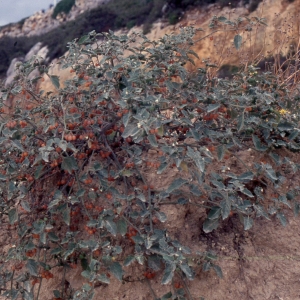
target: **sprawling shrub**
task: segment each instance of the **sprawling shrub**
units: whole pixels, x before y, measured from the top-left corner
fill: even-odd
[[[223,273],[214,262],[215,257],[202,253],[194,253],[170,234],[164,224],[168,218],[161,208],[166,205],[202,207],[207,219],[201,225],[205,234],[215,230],[228,218],[237,215],[245,230],[250,230],[256,217],[269,219],[275,214],[284,226],[287,221],[283,210],[292,206],[297,215],[299,210],[299,189],[286,186],[285,181],[299,171],[299,165],[289,153],[298,152],[300,148],[299,131],[299,100],[270,72],[258,73],[257,68],[251,65],[241,70],[230,80],[209,76],[207,70],[212,67],[209,63],[192,73],[185,69],[185,63],[191,63],[198,57],[192,49],[196,29],[187,26],[177,35],[168,35],[157,41],[151,41],[141,34],[117,36],[112,32],[100,34],[92,32],[68,44],[69,52],[58,61],[62,68],[69,68],[73,76],[62,85],[59,76],[48,74],[48,68],[41,66],[36,58],[20,66],[18,76],[11,87],[2,89],[1,97],[0,156],[0,212],[1,224],[10,223],[8,228],[16,238],[14,246],[7,251],[1,271],[1,294],[9,298],[37,299],[42,281],[53,277],[57,269],[67,276],[66,270],[81,265],[83,278],[88,281],[77,292],[70,287],[53,291],[56,299],[92,299],[95,285],[100,283],[109,284],[111,274],[121,281],[124,277],[124,267],[137,263],[144,267],[144,277],[149,281],[158,273],[162,273],[162,284],[168,284],[176,273],[181,274],[185,289],[171,292],[160,299],[185,299],[186,279],[192,280],[195,276],[189,260],[198,257],[205,271],[213,268],[220,277]],[[34,84],[39,78],[28,80],[27,76],[36,67],[43,69],[56,89],[55,93],[35,92]],[[175,167],[178,175],[166,186],[152,186],[147,170],[164,177]],[[12,111],[6,116],[6,105],[11,96],[16,98]],[[241,35],[235,35],[234,42],[236,49],[240,49],[242,42]],[[231,171],[226,163],[233,158],[239,167]],[[212,21],[214,25],[227,20],[223,17]],[[124,255],[124,248],[130,249],[131,253]],[[244,160],[244,153],[253,153]],[[255,162],[249,161],[249,157],[255,157]]]
[[[53,11],[52,17],[55,18],[56,18],[58,14],[63,13],[68,14],[71,10],[75,3],[75,0],[62,0],[58,2]]]

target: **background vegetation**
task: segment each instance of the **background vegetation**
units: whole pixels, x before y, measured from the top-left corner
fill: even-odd
[[[74,5],[75,4],[75,0],[62,0],[58,2],[54,9],[52,16],[54,18],[56,18],[59,13],[63,13],[68,14]]]
[[[194,1],[190,0],[176,0],[172,1],[158,0],[112,0],[106,4],[86,12],[77,17],[76,20],[64,23],[59,27],[41,36],[22,37],[18,38],[4,37],[0,39],[0,78],[4,78],[7,70],[12,59],[19,56],[24,56],[30,49],[34,45],[39,41],[48,46],[50,60],[59,57],[65,53],[67,43],[71,40],[79,37],[93,30],[100,32],[108,31],[108,29],[115,30],[124,27],[130,28],[136,25],[144,25],[144,32],[148,32],[151,28],[151,26],[158,18],[162,17],[162,8],[167,2],[169,5],[165,15],[170,24],[175,24],[183,14],[181,13],[191,7],[202,6],[214,3],[218,3],[221,5],[228,5],[229,2],[225,2],[222,0],[208,0],[210,1],[198,0]],[[61,11],[67,12],[67,8],[69,9],[74,1],[67,1],[65,0],[58,3],[54,11],[54,17]],[[236,5],[239,1],[231,1],[232,6]]]

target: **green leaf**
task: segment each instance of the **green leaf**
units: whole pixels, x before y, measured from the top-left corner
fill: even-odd
[[[11,93],[15,95],[20,93],[22,91],[23,87],[21,86],[18,86],[14,87],[11,91]]]
[[[223,183],[223,182],[216,180],[211,180],[211,183],[215,186],[220,189],[225,189],[226,188],[224,184]]]
[[[168,193],[170,193],[177,189],[179,189],[183,184],[188,183],[186,182],[188,181],[181,178],[177,178],[179,179],[175,179],[171,184],[166,191]]]
[[[157,134],[160,136],[163,136],[164,134],[164,127],[163,126],[159,126],[161,127],[157,128],[158,130]]]
[[[203,224],[203,231],[206,233],[208,233],[212,231],[218,227],[219,226],[219,222],[218,219],[212,219],[214,220],[206,219]]]
[[[106,219],[104,225],[105,223],[105,226],[110,233],[114,236],[116,236],[117,232],[117,227],[116,223],[112,220],[110,219]]]
[[[63,258],[65,260],[71,255],[72,255],[75,250],[75,247],[72,247],[74,248],[65,251]]]
[[[120,176],[121,175],[125,177],[130,177],[135,173],[128,169],[124,169],[120,172]]]
[[[129,266],[131,264],[135,261],[135,256],[131,255],[129,255],[124,261],[124,263],[123,263],[125,267]]]
[[[6,181],[7,177],[7,176],[0,174],[0,180],[5,181]]]
[[[57,255],[61,253],[62,252],[62,248],[58,248],[60,247],[56,248],[53,248],[55,249],[51,250],[50,254],[53,255]]]
[[[1,97],[4,101],[7,100],[8,96],[8,92],[0,92],[2,93],[1,96]]]
[[[137,125],[138,124],[128,124],[128,126],[126,126],[123,133],[122,132],[122,137],[124,138],[128,138],[127,137],[136,135],[140,130]]]
[[[45,245],[47,240],[47,237],[46,232],[42,232],[40,235],[40,242]]]
[[[239,190],[244,194],[251,198],[255,197],[254,196],[251,192],[251,191],[246,188]]]
[[[24,210],[28,212],[32,211],[31,210],[29,205],[27,201],[23,200],[22,202],[21,200],[21,205]]]
[[[88,194],[88,198],[94,200],[95,200],[97,196],[95,192],[94,191],[90,191]]]
[[[58,147],[59,147],[64,151],[66,151],[68,143],[66,141],[62,140],[58,143]]]
[[[12,146],[16,147],[18,149],[23,152],[24,150],[22,144],[21,145],[20,141],[16,140],[11,140]]]
[[[165,213],[157,211],[155,211],[155,215],[158,219],[159,221],[163,223],[164,222],[167,220],[167,217]]]
[[[78,168],[76,160],[74,157],[68,156],[70,157],[64,157],[62,163],[61,168],[62,166],[62,169],[66,171],[70,174],[71,174],[73,170],[77,170]]]
[[[218,259],[218,257],[214,252],[210,251],[209,251],[205,253],[205,259],[207,259],[211,261],[214,261]]]
[[[256,212],[256,217],[258,217],[262,216],[267,219],[270,220],[270,219],[267,213],[261,205],[253,205],[254,208]]]
[[[225,219],[229,216],[231,209],[231,202],[228,198],[226,199],[221,201],[220,203],[222,219],[224,220]]]
[[[114,262],[109,268],[112,274],[120,281],[122,281],[123,273],[122,267],[119,262]]]
[[[200,153],[197,151],[195,151],[190,147],[188,145],[187,150],[187,156],[194,160],[195,163],[197,167],[200,171],[200,172],[204,172],[205,168],[205,161],[203,157],[201,157]]]
[[[216,273],[219,278],[223,278],[223,275],[222,270],[218,265],[214,265],[214,263],[212,266]]]
[[[60,291],[56,290],[53,290],[53,293],[56,298],[60,298],[61,296],[61,295]]]
[[[292,191],[288,191],[286,194],[286,198],[289,200],[293,200],[295,197],[295,193]]]
[[[207,262],[204,262],[202,269],[205,273],[206,272],[210,270],[212,266],[212,265],[210,261],[205,261]]]
[[[280,195],[282,196],[279,196],[278,200],[282,203],[286,205],[290,208],[291,208],[291,206],[287,199],[285,195]]]
[[[276,164],[277,165],[279,166],[281,164],[281,160],[279,155],[277,153],[271,152],[270,151],[269,155],[273,160]]]
[[[196,58],[200,59],[197,53],[192,50],[188,50],[187,53],[190,54],[194,55]]]
[[[12,300],[17,300],[19,294],[19,290],[13,289],[12,289],[9,295],[11,296],[9,298]]]
[[[63,211],[62,214],[63,220],[69,227],[70,223],[70,209],[67,205],[66,207]]]
[[[299,134],[299,130],[297,129],[298,130],[294,130],[289,134],[288,138],[290,141],[295,139]]]
[[[221,161],[224,157],[225,152],[225,148],[224,145],[219,145],[217,148],[217,156],[219,161]]]
[[[252,135],[253,145],[254,143],[255,148],[259,151],[265,151],[269,148],[267,147],[262,145],[260,140],[258,136],[254,135]]]
[[[130,120],[131,112],[126,113],[128,114],[123,115],[122,120],[125,127],[127,127],[129,120]]]
[[[8,188],[9,193],[14,193],[17,189],[15,184],[12,180],[11,182],[10,180]]]
[[[108,278],[106,274],[100,274],[98,275],[97,276],[97,280],[103,283],[108,284],[110,283],[110,279]]]
[[[227,18],[223,16],[220,16],[216,19],[220,22],[224,22],[227,21]]]
[[[125,220],[124,219],[120,219],[119,221],[118,219],[117,225],[117,229],[118,233],[120,233],[123,237],[126,234],[127,230],[127,224]]]
[[[37,234],[39,234],[44,231],[45,227],[45,221],[42,220],[38,220],[34,222],[33,225],[33,230],[34,228],[33,232]]]
[[[208,214],[207,218],[211,220],[218,219],[221,213],[221,208],[217,206],[213,206],[215,207],[212,207]]]
[[[57,205],[61,200],[62,199],[55,199],[51,201],[48,206],[48,209],[50,209]]]
[[[281,122],[280,122],[277,127],[280,131],[290,131],[294,129],[294,128],[293,124],[285,121]]]
[[[161,258],[157,255],[152,255],[148,256],[148,261],[147,259],[148,265],[148,267],[153,270],[155,271],[159,271],[161,268]]]
[[[168,284],[172,279],[174,275],[174,272],[176,268],[176,265],[171,263],[167,263],[162,277],[162,284]]]
[[[53,241],[54,242],[60,241],[59,240],[58,236],[54,233],[53,232],[49,232],[48,235],[49,240]]]
[[[254,175],[251,171],[247,171],[249,172],[246,172],[239,176],[238,177],[239,180],[245,180],[249,181],[247,180],[252,180]]]
[[[140,193],[141,194],[137,194],[136,197],[137,198],[141,200],[142,202],[146,202],[146,199],[144,194]]]
[[[86,274],[88,277],[90,273],[88,259],[86,257],[82,257],[80,260],[81,266],[84,271],[88,271],[85,273],[83,274]]]
[[[38,165],[35,171],[34,176],[35,179],[39,179],[40,177],[44,166],[43,165],[39,165],[39,167]]]
[[[243,129],[244,125],[244,112],[241,114],[242,115],[238,117],[237,128],[238,132],[239,132]]]
[[[80,197],[84,196],[84,195],[86,191],[83,189],[79,189],[76,195],[76,197]]]
[[[165,163],[161,163],[157,171],[158,176],[159,175],[162,174],[165,169],[167,168],[168,164],[169,163],[163,162]]]
[[[17,223],[18,217],[17,209],[16,208],[12,208],[8,213],[9,220],[10,224],[14,224],[16,221]]]
[[[209,113],[219,108],[220,107],[220,103],[215,103],[217,104],[209,104],[207,107],[207,113]]]
[[[200,195],[201,197],[202,193],[198,187],[197,185],[193,184],[189,186],[189,188],[190,192],[199,197]]]
[[[300,211],[300,207],[299,203],[295,202],[294,201],[293,213],[294,211],[294,216],[297,217],[298,216]]]
[[[278,176],[277,178],[275,171],[272,169],[272,167],[268,168],[266,170],[267,175],[270,179],[274,181],[278,180]]]
[[[247,216],[244,216],[243,219],[244,230],[249,230],[253,225],[253,219]]]
[[[181,264],[180,265],[181,270],[185,273],[185,274],[189,280],[193,280],[194,279],[194,275],[191,268],[187,265],[189,264],[183,263]]]
[[[166,293],[166,294],[162,296],[161,300],[170,300],[172,296],[172,292],[170,292]]]
[[[39,265],[36,261],[32,259],[28,259],[26,266],[29,272],[32,276],[38,276]]]
[[[239,50],[242,44],[242,36],[239,35],[235,35],[234,40],[234,45],[237,50]]]
[[[136,255],[135,257],[137,261],[140,265],[144,265],[144,261],[145,259],[144,255],[140,254],[141,255]]]
[[[277,213],[277,217],[280,221],[283,226],[286,226],[287,224],[287,220],[283,213]]]
[[[59,77],[55,75],[49,75],[50,79],[52,83],[56,88],[57,89],[61,88],[60,87]]]
[[[182,205],[184,205],[188,203],[189,202],[188,199],[182,198],[180,198],[177,200],[177,204]]]
[[[148,138],[148,140],[151,145],[151,146],[156,147],[158,147],[157,140],[156,141],[156,136],[153,134],[149,134],[147,138]]]
[[[81,37],[78,42],[79,45],[84,44],[89,41],[90,41],[90,39],[89,35],[85,35]]]

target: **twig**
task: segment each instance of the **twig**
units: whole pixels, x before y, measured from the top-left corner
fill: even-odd
[[[153,289],[152,288],[150,283],[148,279],[146,277],[145,280],[149,288],[151,293],[154,300],[158,300],[158,299]]]
[[[191,300],[193,300],[193,298],[187,285],[183,277],[181,272],[178,272],[179,275],[182,281],[186,291],[187,291],[188,295],[190,299]]]

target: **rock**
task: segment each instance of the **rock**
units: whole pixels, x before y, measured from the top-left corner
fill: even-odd
[[[49,59],[47,56],[49,50],[47,46],[42,47],[42,44],[43,43],[39,42],[33,46],[26,55],[25,58],[21,57],[13,59],[7,71],[5,83],[5,87],[6,86],[10,85],[13,81],[15,76],[16,76],[16,64],[22,62],[27,61],[36,56],[40,63],[45,62],[47,63]],[[40,75],[40,73],[38,69],[37,68],[31,72],[28,77],[28,79],[32,79]]]
[[[48,55],[49,50],[47,46],[42,47],[36,54],[37,56],[42,58],[44,62],[48,62],[49,60],[49,58],[47,58],[47,53]]]
[[[43,43],[39,42],[33,46],[26,55],[24,60],[27,61],[31,59],[34,55],[38,55],[37,54],[40,50],[42,46],[42,44]]]
[[[169,4],[167,3],[165,3],[162,8],[162,13],[164,16],[167,12],[169,8]]]
[[[24,58],[20,57],[18,58],[14,58],[11,62],[6,74],[5,86],[6,86],[10,85],[13,81],[14,78],[16,74],[16,66],[18,63],[22,63],[24,60]]]

